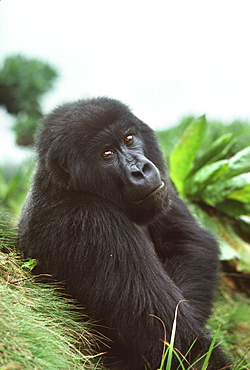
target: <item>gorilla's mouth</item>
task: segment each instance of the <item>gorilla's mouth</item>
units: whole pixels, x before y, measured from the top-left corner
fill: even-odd
[[[131,202],[135,205],[137,205],[141,204],[146,201],[150,198],[153,197],[162,191],[165,187],[165,183],[162,181],[160,186],[158,187],[147,195],[147,196],[143,198],[138,201],[135,201]]]

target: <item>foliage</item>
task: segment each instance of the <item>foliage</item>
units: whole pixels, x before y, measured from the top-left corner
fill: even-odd
[[[16,120],[12,128],[14,131],[16,135],[16,143],[21,146],[30,146],[34,145],[34,140],[37,129],[38,126],[41,118],[40,114],[35,116],[33,115],[28,115],[25,113],[20,113],[16,119]]]
[[[222,122],[214,121],[208,121],[206,126],[206,134],[200,144],[199,152],[202,153],[207,150],[214,141],[219,137],[225,134],[231,135],[234,139],[234,144],[228,154],[230,156],[234,154],[244,148],[250,145],[250,134],[249,123],[240,121],[235,121],[230,124],[223,124]],[[167,159],[174,148],[176,144],[182,137],[185,130],[188,126],[196,117],[189,116],[182,119],[178,125],[163,131],[158,131],[157,134],[159,137],[162,144],[162,148],[165,154]]]
[[[30,274],[21,267],[23,261],[15,250],[16,234],[7,212],[1,208],[0,215],[0,293],[1,297],[0,304],[0,368],[51,370],[56,369],[95,369],[99,368],[94,361],[94,356],[90,346],[95,339],[88,322],[82,323],[83,317],[81,311],[68,299],[59,297],[55,289],[34,282]]]
[[[194,140],[194,136],[196,138],[203,137],[205,132],[206,126],[206,121],[204,116],[195,121],[192,121],[185,131],[178,145],[174,148],[170,157],[170,161],[171,177],[177,189],[182,196],[185,188],[185,181],[193,166],[193,162],[195,158],[200,145],[200,140]]]
[[[42,115],[42,111],[40,103],[41,97],[52,88],[54,80],[57,76],[57,71],[46,63],[45,63],[35,59],[29,59],[20,55],[7,57],[2,68],[0,71],[0,105],[4,106],[10,114],[17,115],[17,119],[13,127],[13,128],[17,135],[17,143],[24,146],[33,144],[34,137],[34,133],[37,127],[38,122]]]
[[[219,237],[223,260],[230,260],[238,271],[250,273],[250,244],[246,241],[250,241],[250,145],[249,124],[241,124],[237,122],[229,126],[216,125],[207,123],[206,118],[203,116],[197,119],[186,119],[181,125],[182,135],[179,127],[176,131],[172,129],[158,134],[163,146],[169,138],[168,134],[170,130],[170,138],[180,136],[177,144],[174,148],[170,139],[166,148],[172,150],[167,154],[171,178],[179,194],[190,203],[190,207],[204,225],[211,228]],[[235,139],[236,127],[244,136],[239,133]],[[214,131],[221,135],[216,138]],[[211,126],[217,128],[211,131]],[[228,132],[231,127],[232,133]]]
[[[33,162],[29,161],[22,164],[20,167],[16,168],[13,166],[4,166],[0,167],[0,200],[5,206],[7,208],[17,215],[19,214],[28,190],[30,186],[29,180],[33,169]]]
[[[219,292],[215,304],[214,312],[209,321],[208,327],[214,332],[220,325],[220,329],[218,339],[231,357],[236,359],[236,363],[244,359],[243,364],[248,363],[250,364],[250,345],[249,341],[250,323],[249,319],[250,315],[250,311],[249,298],[246,297],[233,289],[228,287],[227,276],[223,276],[221,282]]]

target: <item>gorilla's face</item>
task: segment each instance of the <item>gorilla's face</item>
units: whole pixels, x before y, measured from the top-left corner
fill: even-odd
[[[162,200],[165,194],[166,186],[165,181],[157,167],[145,154],[143,138],[138,130],[136,126],[120,121],[112,124],[100,132],[85,146],[86,151],[86,159],[90,156],[95,158],[94,164],[90,159],[85,162],[88,164],[92,163],[89,168],[88,179],[95,179],[95,187],[92,181],[89,182],[89,190],[95,190],[100,196],[116,203],[120,206],[122,204],[130,215],[130,218],[139,223],[145,223],[145,220],[151,220],[162,207]],[[86,176],[84,182],[86,186]]]
[[[57,175],[53,185],[58,184],[62,187],[95,194],[114,203],[120,208],[124,209],[133,221],[143,224],[152,220],[162,209],[162,202],[166,192],[166,183],[163,158],[152,130],[138,119],[127,109],[123,114],[108,110],[99,112],[96,106],[91,109],[80,114],[78,107],[77,116],[73,111],[71,115],[67,111],[67,119],[47,120],[44,132],[48,134],[48,127],[51,135],[49,147],[45,156],[47,161],[45,167],[49,168],[49,172]],[[41,138],[44,147],[43,133]]]
[[[162,193],[165,186],[160,173],[156,166],[147,158],[144,153],[142,140],[138,132],[136,132],[135,128],[130,128],[127,130],[119,129],[119,137],[110,140],[115,129],[118,130],[117,124],[116,127],[112,127],[103,135],[104,139],[102,148],[100,152],[101,159],[100,160],[101,172],[110,172],[110,179],[117,179],[117,184],[125,202],[130,204],[137,205],[145,203],[154,199],[158,194]]]

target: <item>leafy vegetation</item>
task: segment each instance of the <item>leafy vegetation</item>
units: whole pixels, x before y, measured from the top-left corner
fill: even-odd
[[[159,137],[162,143],[169,165],[171,178],[179,194],[189,202],[191,209],[205,226],[211,229],[219,238],[221,249],[221,259],[230,261],[234,268],[241,272],[250,273],[250,150],[250,143],[249,124],[237,123],[227,126],[208,124],[204,116],[197,119],[185,119],[177,129],[172,129],[159,133]],[[220,136],[214,138],[214,131],[220,132]],[[172,140],[178,138],[177,145],[174,146]],[[237,127],[241,133],[234,136]],[[211,130],[212,126],[217,130]]]
[[[206,124],[206,133],[202,141],[200,141],[199,154],[201,154],[209,148],[211,144],[221,136],[225,134],[228,134],[232,136],[234,145],[229,152],[229,157],[244,148],[250,145],[250,132],[249,128],[250,124],[246,122],[239,121],[235,121],[230,124],[223,124],[222,122],[214,121],[207,121]],[[162,144],[162,148],[165,154],[166,158],[169,158],[170,153],[182,137],[185,130],[188,126],[196,117],[189,116],[182,119],[182,120],[178,125],[162,131],[158,131],[157,133],[159,137]]]
[[[13,129],[17,136],[17,143],[24,146],[33,145],[34,140],[34,136],[39,120],[42,116],[42,111],[40,102],[42,95],[43,95],[52,88],[54,80],[57,76],[57,73],[54,68],[43,62],[35,59],[31,59],[18,55],[7,57],[2,68],[0,71],[0,105],[4,106],[9,113],[17,116],[16,122],[14,124]]]
[[[12,165],[4,166],[0,167],[0,200],[5,207],[11,211],[16,215],[19,215],[24,201],[30,186],[30,182],[29,180],[31,176],[33,168],[33,161],[23,163],[21,166],[17,166]]]

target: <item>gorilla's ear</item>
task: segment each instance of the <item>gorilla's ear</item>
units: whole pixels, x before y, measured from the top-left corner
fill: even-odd
[[[62,182],[66,185],[69,181],[70,176],[69,174],[69,170],[66,157],[62,158],[54,148],[50,148],[46,156],[46,164],[45,164],[49,172],[50,173],[51,173],[53,178],[58,182]]]
[[[60,157],[58,161],[60,167],[67,173],[69,174],[70,171],[69,170],[68,165],[66,159],[62,160]]]

